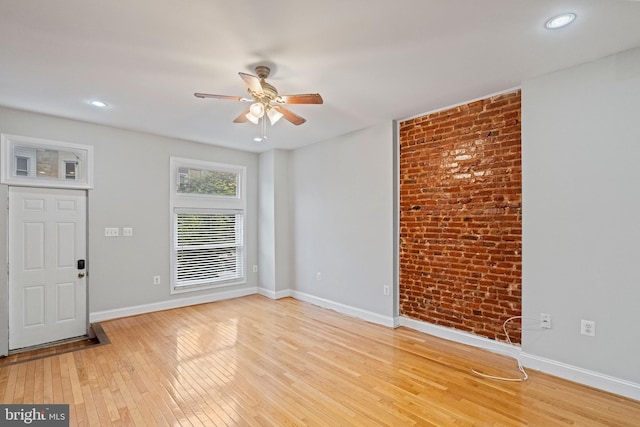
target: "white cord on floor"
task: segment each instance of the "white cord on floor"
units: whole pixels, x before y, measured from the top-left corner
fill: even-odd
[[[507,378],[494,376],[481,373],[472,368],[471,371],[475,374],[482,377],[492,379],[503,381],[520,382],[526,381],[528,379],[528,375],[521,363],[518,354],[513,357],[517,360],[518,368],[523,375],[521,378]],[[519,319],[524,320],[523,316],[514,316],[505,320],[503,324],[503,329],[505,333],[507,341],[510,345],[513,345],[507,330],[506,326],[508,322],[515,319]]]

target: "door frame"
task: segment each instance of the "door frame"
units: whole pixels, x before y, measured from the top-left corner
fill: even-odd
[[[0,263],[0,356],[7,356],[9,353],[9,267],[8,267],[9,255],[9,185],[0,184],[0,224],[4,223],[4,226],[0,225],[0,259],[5,261]],[[88,333],[90,326],[90,283],[89,270],[90,266],[89,219],[89,191],[86,189],[76,189],[76,191],[83,192],[86,199],[85,217],[86,223],[86,231],[85,235],[86,247],[85,269],[86,291],[86,325]],[[51,188],[41,187],[34,187],[44,192],[51,190]]]

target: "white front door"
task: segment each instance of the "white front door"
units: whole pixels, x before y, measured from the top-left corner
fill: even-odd
[[[79,190],[71,190],[10,187],[9,192],[9,350],[85,335],[88,329],[86,281],[84,266],[78,264],[78,260],[86,260],[86,192]]]

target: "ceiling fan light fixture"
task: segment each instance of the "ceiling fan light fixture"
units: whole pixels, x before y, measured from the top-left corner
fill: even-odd
[[[254,124],[258,124],[260,119],[261,118],[259,118],[255,116],[250,112],[248,112],[245,116],[250,122]]]
[[[258,119],[263,117],[265,113],[265,108],[263,104],[258,102],[254,103],[250,106],[250,112],[254,117],[258,118]]]
[[[272,126],[279,120],[283,117],[283,114],[275,109],[271,108],[267,110],[267,115]]]

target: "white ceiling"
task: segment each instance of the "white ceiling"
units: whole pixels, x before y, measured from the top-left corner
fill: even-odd
[[[0,105],[86,121],[257,152],[273,148],[291,149],[357,130],[382,121],[405,118],[509,89],[532,77],[640,46],[640,1],[625,0],[213,0],[0,0]],[[322,105],[293,105],[289,108],[309,120],[298,128],[283,120],[268,129],[268,142],[256,143],[251,139],[259,134],[258,126],[231,122],[247,105],[233,101],[194,98],[193,92],[246,96],[238,71],[252,73],[258,63],[272,66],[271,82],[281,94],[320,93],[326,102]],[[579,16],[570,27],[553,31],[544,30],[543,24],[549,17],[570,10]],[[102,99],[110,105],[102,111],[87,104],[88,99]]]

